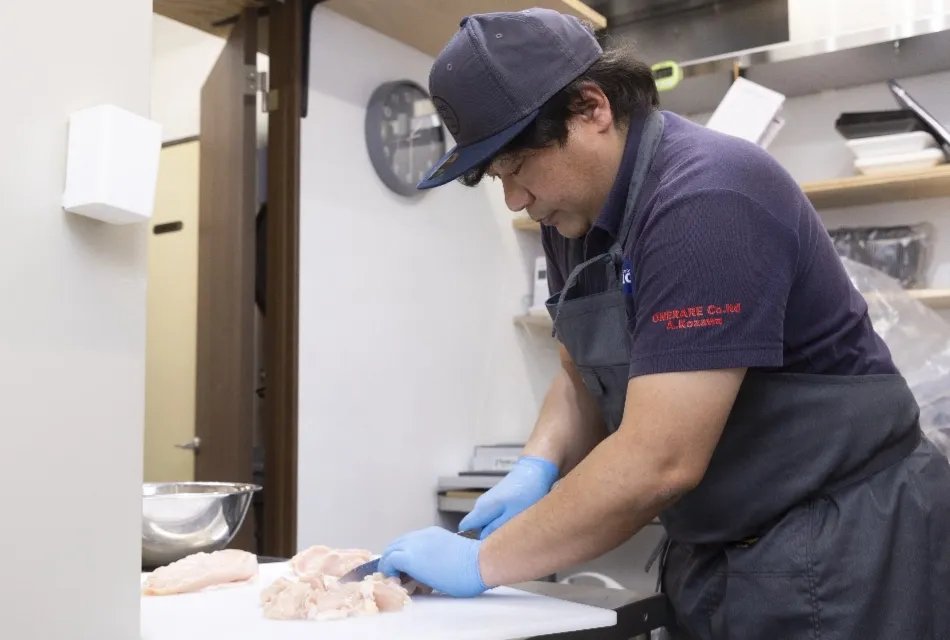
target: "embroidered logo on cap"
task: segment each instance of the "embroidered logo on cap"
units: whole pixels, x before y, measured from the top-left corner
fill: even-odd
[[[442,121],[453,136],[457,136],[459,132],[460,128],[459,122],[456,114],[454,110],[445,100],[437,96],[433,96],[432,101]]]

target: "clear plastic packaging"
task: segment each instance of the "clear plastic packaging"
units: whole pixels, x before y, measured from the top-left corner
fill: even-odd
[[[913,225],[881,227],[841,228],[829,232],[840,256],[874,268],[896,279],[904,289],[922,288],[927,286],[927,273],[931,265],[934,236],[934,227],[927,222]]]
[[[844,257],[843,262],[852,282],[865,296],[874,328],[887,344],[894,360],[915,396],[920,407],[920,423],[925,434],[950,458],[950,324],[937,313],[912,297],[897,280],[880,271]]]

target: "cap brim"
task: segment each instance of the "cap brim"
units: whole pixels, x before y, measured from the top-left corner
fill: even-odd
[[[440,186],[457,179],[461,175],[483,163],[491,158],[535,120],[538,114],[538,109],[527,116],[500,132],[483,140],[463,147],[457,146],[440,159],[417,186],[419,190],[429,189]]]

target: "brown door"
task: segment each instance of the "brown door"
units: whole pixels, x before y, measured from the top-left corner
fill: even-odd
[[[196,139],[185,142],[166,144],[161,151],[155,201],[148,243],[148,262],[144,472],[145,482],[188,481],[194,478],[194,452],[188,447],[195,439],[195,386],[199,191],[199,144]]]
[[[198,249],[197,338],[195,431],[200,443],[195,460],[195,480],[204,481],[251,482],[255,384],[254,285],[256,191],[255,124],[256,86],[247,79],[256,70],[257,22],[255,12],[247,10],[236,23],[221,54],[203,86],[201,94],[200,139],[200,208]],[[231,546],[255,552],[253,508]]]

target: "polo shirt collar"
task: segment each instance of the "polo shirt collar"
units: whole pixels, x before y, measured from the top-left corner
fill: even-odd
[[[606,231],[616,240],[624,216],[631,178],[637,159],[645,117],[641,115],[632,116],[629,124],[627,137],[619,168],[613,185],[604,206],[595,221],[594,226]]]

